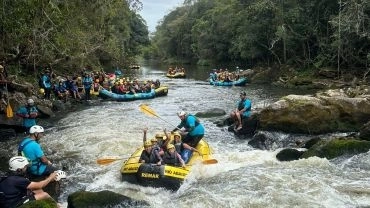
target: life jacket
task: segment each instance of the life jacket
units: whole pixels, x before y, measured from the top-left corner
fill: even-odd
[[[177,152],[176,151],[173,153],[172,154],[167,151],[165,153],[164,152],[163,161],[165,164],[178,166],[180,165],[180,161],[177,155]]]
[[[22,156],[26,157],[25,156],[23,152],[23,149],[29,144],[34,141],[35,142],[37,142],[31,139],[27,140],[29,141],[23,142],[25,139],[20,143],[20,145],[18,147],[18,156]],[[39,169],[42,163],[40,159],[38,158],[35,160],[30,161],[31,165],[33,166],[37,166],[37,172],[39,172]]]

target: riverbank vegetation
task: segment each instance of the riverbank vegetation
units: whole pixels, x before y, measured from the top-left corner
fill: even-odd
[[[331,69],[337,78],[349,72],[365,79],[369,72],[370,52],[370,2],[365,0],[327,0],[321,1],[268,0],[186,0],[184,6],[179,7],[164,17],[162,24],[157,27],[150,47],[145,56],[175,62],[196,62],[200,64],[213,66],[228,63],[245,67],[253,67],[257,65],[272,66],[290,65],[306,74],[322,68]]]
[[[108,68],[118,66],[127,66],[134,62],[135,57],[139,55],[141,46],[149,44],[148,31],[144,20],[135,12],[142,7],[142,3],[137,0],[81,1],[77,0],[72,1],[36,0],[24,1],[1,0],[0,9],[2,13],[1,17],[0,40],[0,60],[10,74],[37,74],[43,68],[49,67],[60,73],[73,72],[87,66],[97,69]]]

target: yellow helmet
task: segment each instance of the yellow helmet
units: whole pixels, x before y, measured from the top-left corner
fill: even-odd
[[[168,144],[170,145],[167,145],[167,149],[175,148],[176,147],[172,144]]]
[[[39,91],[40,94],[43,95],[44,95],[45,91],[44,88],[40,88]]]
[[[159,141],[155,138],[153,138],[152,137],[151,142],[157,142]]]
[[[177,130],[175,133],[174,131],[174,136],[179,136],[181,140],[182,135],[181,137],[181,135]]]
[[[152,142],[151,141],[147,141],[144,143],[144,147],[151,147],[152,146]]]
[[[155,136],[155,138],[160,139],[164,139],[167,137],[165,135],[161,133],[157,133]]]

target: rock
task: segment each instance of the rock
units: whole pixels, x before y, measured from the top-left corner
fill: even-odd
[[[55,115],[53,111],[52,112],[51,108],[48,107],[43,105],[37,105],[37,108],[39,112],[39,116],[37,117],[42,118],[46,118],[55,117]]]
[[[343,138],[336,138],[338,139],[327,140],[323,140],[317,143],[305,152],[301,157],[302,158],[306,158],[310,157],[315,156],[323,158],[331,159],[344,155],[353,155],[361,153],[368,152],[370,149],[370,141]]]
[[[289,149],[284,149],[277,154],[276,157],[279,161],[289,161],[298,160],[304,152],[305,151],[300,151],[296,149],[287,148]]]
[[[368,122],[363,126],[361,127],[359,137],[360,138],[364,140],[370,141],[370,121]]]
[[[351,98],[341,91],[330,91],[330,90],[324,93],[319,93],[315,96],[307,95],[289,95],[282,98],[278,101],[261,110],[259,117],[259,130],[276,131],[282,131],[292,133],[317,134],[336,132],[349,132],[358,131],[363,124],[370,120],[370,105],[369,98],[365,96]]]
[[[92,208],[109,207],[117,207],[115,206],[124,207],[149,207],[148,203],[144,201],[140,201],[132,199],[126,196],[109,191],[92,192],[84,191],[78,191],[68,196],[68,208],[75,208],[88,207]]]
[[[210,109],[204,112],[199,112],[194,115],[201,118],[206,118],[222,116],[226,115],[226,112],[222,109],[216,108],[212,108],[214,109]]]
[[[30,201],[18,207],[19,208],[37,208],[35,207],[44,208],[57,208],[57,202],[51,199],[43,199],[45,200],[40,200]]]

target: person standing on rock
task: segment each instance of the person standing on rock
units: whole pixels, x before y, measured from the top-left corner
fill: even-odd
[[[233,119],[234,123],[234,130],[237,131],[241,130],[242,128],[242,119],[250,117],[251,113],[251,100],[247,99],[246,92],[241,92],[240,95],[240,99],[237,103],[237,108],[231,112],[230,117]]]
[[[30,98],[30,99],[27,100],[27,104],[24,106],[19,108],[17,112],[16,111],[16,115],[24,119],[22,125],[24,129],[25,132],[28,132],[30,128],[31,127],[35,125],[36,125],[36,118],[38,115],[38,111],[34,104],[34,100]]]
[[[51,95],[52,87],[50,70],[46,70],[42,77],[41,76],[42,82],[42,88],[44,88],[45,94],[44,98],[49,100],[51,97]]]

